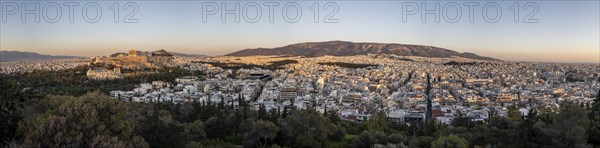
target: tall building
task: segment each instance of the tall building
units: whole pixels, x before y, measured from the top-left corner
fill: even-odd
[[[297,90],[296,88],[288,87],[284,87],[286,88],[282,88],[279,93],[279,99],[282,100],[294,100],[297,96]]]

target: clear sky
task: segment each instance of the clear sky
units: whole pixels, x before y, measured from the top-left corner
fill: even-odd
[[[169,51],[210,55],[221,55],[248,48],[269,47],[277,47],[295,43],[304,42],[339,40],[359,42],[372,42],[428,45],[446,48],[461,52],[472,52],[480,55],[516,61],[577,62],[600,63],[600,2],[596,0],[505,1],[455,1],[451,0],[437,1],[403,1],[383,0],[375,1],[357,0],[335,1],[204,1],[187,0],[167,1],[160,0],[134,1],[135,5],[128,5],[127,1],[79,1],[73,10],[73,22],[69,22],[69,1],[28,1],[24,3],[28,13],[41,11],[40,22],[36,23],[34,14],[25,14],[25,24],[22,20],[23,1],[13,1],[1,0],[0,49],[37,52],[42,54],[87,56],[106,55],[131,49],[146,50],[165,49]],[[234,9],[236,3],[240,3],[240,23],[235,22],[234,14],[225,14],[226,22],[221,22],[222,4],[229,9]],[[138,23],[124,23],[125,16],[131,13],[134,7],[139,9],[131,19],[137,19]],[[118,23],[114,22],[115,10],[111,9],[115,3],[119,4]],[[269,10],[271,4],[279,4],[274,7],[273,22],[269,21]],[[334,8],[338,8],[330,20],[338,23],[324,23],[323,20],[332,13]],[[315,2],[319,5],[318,22],[314,22]],[[102,10],[101,17],[95,19],[97,6]],[[497,6],[502,10],[501,15],[495,21]],[[470,22],[469,10],[474,3],[472,22]],[[257,5],[261,11],[260,19],[256,18]],[[426,22],[421,22],[423,12],[432,12],[425,15]],[[460,19],[454,19],[459,9],[461,13]],[[293,23],[297,13],[301,14],[298,21]],[[56,19],[57,10],[61,11],[60,19]],[[435,15],[440,16],[440,22],[435,22]],[[302,12],[297,12],[294,6],[299,6]],[[35,2],[40,3],[40,8],[36,9]],[[439,2],[439,8],[435,9],[435,4]],[[423,6],[427,9],[432,11],[422,11]],[[87,21],[98,21],[93,24]]]

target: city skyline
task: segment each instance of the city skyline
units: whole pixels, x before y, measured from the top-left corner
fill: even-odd
[[[235,3],[240,3],[240,8],[253,3],[252,1],[217,1],[210,3],[199,1],[185,1],[176,3],[164,1],[148,1],[135,3],[139,9],[134,18],[138,23],[113,22],[112,9],[113,3],[102,1],[96,2],[103,9],[101,19],[95,23],[86,22],[76,8],[73,23],[69,22],[63,2],[57,1],[63,12],[62,18],[54,24],[43,18],[38,24],[33,21],[33,15],[26,15],[26,23],[21,23],[19,14],[9,15],[5,12],[13,3],[3,1],[2,5],[1,50],[10,50],[34,52],[42,54],[59,55],[89,56],[106,55],[133,49],[151,51],[161,49],[188,54],[222,55],[249,48],[274,48],[296,43],[338,40],[356,42],[368,42],[410,44],[432,46],[450,49],[459,52],[469,52],[510,61],[586,63],[596,63],[600,61],[599,1],[577,1],[572,3],[563,1],[552,1],[534,2],[539,9],[532,18],[539,21],[532,23],[524,23],[526,1],[518,3],[521,11],[518,22],[514,22],[513,13],[514,1],[490,1],[478,3],[474,14],[480,14],[481,8],[490,3],[496,3],[502,10],[502,18],[496,22],[490,22],[481,16],[475,15],[470,23],[465,2],[440,1],[414,2],[379,1],[372,3],[360,1],[335,1],[339,10],[332,18],[338,22],[324,23],[327,12],[323,7],[329,2],[321,1],[303,1],[295,2],[302,8],[301,19],[295,23],[282,18],[280,10],[276,9],[273,22],[269,22],[267,11],[264,2],[253,2],[262,7],[262,18],[255,23],[242,18],[239,24],[235,22],[233,15],[226,15],[227,22],[223,23],[218,15],[207,15],[206,21],[203,20],[203,7],[224,4],[229,8],[235,7]],[[438,24],[431,15],[425,15],[425,23],[421,22],[419,14],[409,15],[403,21],[404,13],[411,12],[400,8],[416,5],[420,8],[425,4],[427,8],[435,7],[436,2],[440,4],[440,11],[447,5],[458,4],[462,12],[462,18],[454,24],[444,17],[453,11],[444,13]],[[312,7],[317,2],[321,9],[318,22],[314,23]],[[36,1],[28,1],[25,5],[29,8],[34,7]],[[52,1],[39,1],[41,9]],[[280,2],[276,8],[284,7],[288,2]],[[125,10],[121,10],[120,20],[125,16]],[[81,2],[78,8],[85,6],[88,2]],[[119,2],[121,8],[128,3]],[[24,4],[17,1],[18,6]]]

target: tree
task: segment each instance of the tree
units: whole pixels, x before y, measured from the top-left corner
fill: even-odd
[[[337,125],[341,124],[342,120],[338,115],[334,114],[329,114],[325,116],[332,122],[332,123]]]
[[[389,143],[385,145],[381,144],[376,144],[372,147],[375,148],[407,148],[409,147],[403,144],[404,143],[396,144]]]
[[[522,121],[522,116],[523,116],[519,110],[518,110],[517,106],[513,105],[508,107],[508,118],[509,118],[513,121],[518,122]]]
[[[141,117],[140,121],[137,121],[140,123],[140,127],[137,129],[140,133],[148,142],[151,146],[156,147],[170,147],[168,146],[177,147],[181,147],[185,144],[183,139],[180,133],[184,131],[184,127],[179,126],[180,124],[174,121],[172,117],[168,111],[162,110],[158,107],[154,107],[151,112]]]
[[[435,140],[433,137],[425,136],[420,136],[413,138],[410,142],[410,147],[412,147],[427,148],[431,147],[431,143]]]
[[[50,96],[40,102],[26,111],[31,114],[22,120],[17,131],[24,136],[24,147],[149,147],[145,140],[134,133],[135,123],[133,119],[127,118],[127,114],[125,104],[109,97],[98,92],[93,92],[79,97],[57,96]]]
[[[431,147],[434,148],[466,148],[468,145],[468,141],[455,135],[452,134],[448,136],[441,136],[436,140],[431,143]]]
[[[593,104],[592,105],[590,115],[590,121],[591,125],[588,131],[589,133],[588,142],[594,146],[595,147],[600,147],[600,90],[598,90],[597,98],[595,99]]]
[[[485,138],[488,139],[488,144],[497,145],[508,145],[513,144],[516,140],[517,142],[516,136],[517,138],[516,133],[519,133],[515,130],[517,127],[517,123],[513,121],[514,120],[507,117],[497,116],[493,116],[488,119],[490,123],[486,124],[489,129],[489,131],[483,133]]]
[[[24,91],[23,87],[18,85],[17,83],[10,75],[0,74],[0,92],[0,145],[1,145],[11,139],[15,138],[16,129],[18,128],[18,124],[21,119],[22,121],[23,115],[19,111],[23,109],[23,107],[27,100],[32,102],[37,100],[37,96],[33,95],[31,91]]]
[[[276,122],[280,115],[279,114],[279,110],[274,109],[270,109],[272,110],[269,110],[269,120],[273,122]]]
[[[322,116],[314,110],[308,109],[291,112],[292,113],[286,118],[280,118],[278,121],[282,132],[286,141],[287,146],[294,147],[322,147],[322,142],[327,139],[329,135],[333,134],[334,125],[326,118]]]
[[[374,136],[373,137],[371,132],[364,131],[356,137],[352,139],[351,144],[351,146],[359,148],[362,147],[370,147],[378,143]]]
[[[258,143],[259,147],[263,147],[263,148],[267,147],[268,141],[274,139],[279,131],[279,127],[273,123],[269,121],[263,120],[256,120],[258,121],[253,121],[245,122],[250,125],[245,127],[251,127],[250,129],[246,129],[246,131],[244,134],[245,143],[250,146],[252,146],[256,143]]]
[[[388,125],[387,117],[382,113],[380,113],[370,117],[367,121],[364,122],[364,124],[370,132],[385,131],[383,130],[387,129]]]
[[[417,124],[417,126],[412,127],[418,136],[435,136],[433,135],[440,127],[438,126],[442,126],[434,119],[427,119],[425,122]]]
[[[559,113],[553,118],[553,122],[544,131],[551,139],[555,147],[585,147],[587,144],[588,135],[587,137],[586,132],[589,126],[589,120],[587,111],[583,108],[575,103],[568,102],[564,102],[561,107]]]
[[[225,117],[221,114],[220,113],[216,115],[209,118],[205,123],[205,129],[209,138],[223,138],[229,134],[230,133],[227,132],[230,127],[226,127],[226,124]]]
[[[527,117],[523,119],[523,120],[518,126],[516,131],[517,133],[515,136],[515,141],[510,144],[510,146],[515,147],[538,147],[549,146],[548,142],[546,142],[551,140],[543,133],[539,125],[543,125],[543,122],[539,121],[538,117],[538,113],[535,109],[531,109]],[[535,125],[537,124],[538,126]]]
[[[193,141],[188,142],[185,146],[185,148],[206,148],[204,147],[213,148],[236,148],[236,146],[230,143],[228,143],[219,139],[210,139],[212,140],[207,140],[203,142],[199,142]]]
[[[470,135],[469,140],[470,147],[479,146],[488,146],[492,144],[496,144],[497,143],[495,138],[490,138],[491,133],[493,133],[490,127],[485,125],[477,125],[477,126],[470,128],[469,131]]]
[[[433,134],[439,136],[444,136],[455,135],[459,137],[467,139],[471,139],[473,136],[473,135],[469,130],[469,129],[462,127],[456,127],[451,126],[438,130]]]
[[[452,126],[458,127],[462,127],[469,128],[473,127],[473,123],[471,121],[468,117],[462,117],[458,116],[460,117],[455,117],[452,121]]]
[[[282,110],[281,116],[282,118],[286,118],[288,116],[289,112],[288,111],[288,107],[284,107],[283,112]]]
[[[267,118],[267,113],[266,109],[264,105],[260,105],[259,107],[258,114],[258,119],[266,120]]]
[[[191,141],[202,141],[206,139],[206,133],[204,130],[204,126],[202,121],[198,120],[195,121],[190,123],[188,123],[184,125],[184,129],[182,133],[182,138],[184,138],[183,142],[184,141],[190,142]]]

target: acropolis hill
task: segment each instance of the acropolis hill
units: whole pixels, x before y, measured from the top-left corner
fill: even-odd
[[[90,58],[90,65],[94,65],[87,71],[87,76],[92,79],[109,79],[122,78],[123,74],[121,73],[121,69],[130,70],[142,70],[157,69],[165,66],[169,66],[173,65],[173,55],[169,53],[163,49],[151,52],[131,50],[127,53],[116,53],[109,56],[102,56],[94,57]],[[106,68],[111,66],[114,70],[110,70]]]

